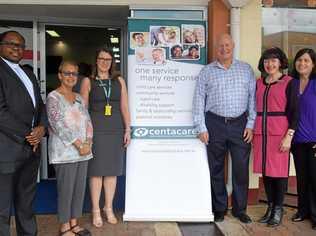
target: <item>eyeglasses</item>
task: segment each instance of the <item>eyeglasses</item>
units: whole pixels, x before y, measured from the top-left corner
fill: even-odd
[[[2,41],[1,43],[0,41],[0,45],[4,45],[11,48],[15,48],[22,49],[24,50],[26,46],[24,45],[26,44],[20,44],[12,42],[6,41]]]
[[[62,71],[59,72],[65,77],[78,77],[79,74],[76,72]]]
[[[103,62],[111,62],[112,60],[112,58],[106,58],[98,57],[97,59]]]

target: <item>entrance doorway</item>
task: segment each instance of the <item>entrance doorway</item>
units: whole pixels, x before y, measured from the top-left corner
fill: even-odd
[[[122,30],[117,27],[97,27],[58,25],[47,25],[40,25],[41,32],[44,32],[43,42],[40,44],[45,45],[45,49],[43,48],[41,53],[42,57],[41,69],[42,73],[45,77],[46,85],[46,96],[52,91],[58,87],[59,83],[57,75],[59,66],[62,60],[72,60],[78,63],[79,67],[79,75],[78,82],[74,89],[76,92],[80,92],[80,85],[82,78],[90,76],[94,66],[96,50],[101,47],[107,47],[113,51],[115,61],[117,66],[116,70],[121,70],[121,60],[122,56],[121,52]],[[46,178],[54,178],[55,174],[54,169],[51,165],[47,163],[47,173],[43,173],[41,174],[48,177]],[[41,159],[45,162],[48,161],[48,157]]]
[[[9,5],[0,4],[0,33],[9,30],[15,30],[21,33],[26,39],[26,52],[25,57],[21,64],[28,64],[33,66],[33,71],[37,76],[40,87],[43,100],[45,101],[47,94],[58,86],[57,74],[58,66],[62,59],[71,59],[80,63],[88,68],[93,65],[96,49],[102,46],[106,46],[112,49],[116,55],[115,58],[118,69],[125,75],[127,70],[127,48],[127,21],[129,14],[129,5],[123,5],[54,5],[15,4]],[[47,138],[43,138],[41,147],[42,151],[41,165],[39,175],[39,181],[35,203],[35,208],[37,213],[56,213],[56,184],[54,180],[45,180],[55,178],[54,169],[49,165],[47,149]],[[114,203],[114,208],[122,209],[124,205],[124,198],[125,178],[119,178],[117,189],[118,194]],[[48,34],[47,30],[52,30],[58,33],[60,37],[54,37]],[[89,209],[89,204],[85,204],[85,210]]]

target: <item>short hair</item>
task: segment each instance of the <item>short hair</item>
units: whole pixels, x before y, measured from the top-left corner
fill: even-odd
[[[196,49],[198,52],[199,49],[197,45],[193,45],[189,47],[189,51],[193,49]]]
[[[181,46],[178,44],[177,44],[173,46],[172,45],[171,50],[172,50],[176,48],[181,48],[179,49],[183,50]]]
[[[296,65],[295,67],[296,62],[301,56],[305,54],[305,53],[309,55],[314,65],[314,66],[310,75],[310,79],[311,78],[316,76],[316,54],[314,50],[310,48],[304,48],[300,50],[296,53],[293,63],[293,66],[292,75],[294,78],[298,78],[300,77],[299,73],[296,69]]]
[[[162,48],[155,48],[151,51],[153,52],[156,51],[160,51],[162,54],[164,52]]]
[[[25,44],[25,39],[23,35],[22,36],[19,32],[12,30],[7,30],[9,31],[2,32],[0,35],[0,42],[3,42],[4,39],[8,34],[13,33],[19,35],[23,40]]]
[[[144,35],[142,32],[137,32],[132,34],[132,38],[135,39],[137,35],[145,36]]]
[[[282,69],[283,70],[288,68],[288,60],[285,54],[280,48],[276,47],[271,47],[273,48],[266,49],[262,54],[259,61],[258,66],[258,70],[262,72],[263,73],[265,73],[264,64],[264,60],[274,58],[279,59],[280,63],[280,69]]]
[[[79,69],[78,65],[75,61],[69,60],[63,60],[60,64],[58,68],[58,72],[61,73],[64,67],[70,65],[70,66],[74,66],[77,70]]]

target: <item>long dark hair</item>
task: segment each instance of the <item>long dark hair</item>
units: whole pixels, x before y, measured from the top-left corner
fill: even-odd
[[[292,77],[293,76],[295,78],[300,78],[300,74],[299,73],[296,69],[296,65],[295,67],[296,62],[301,56],[305,54],[305,53],[309,55],[314,65],[314,66],[311,73],[309,77],[310,78],[316,77],[316,54],[314,50],[310,48],[304,48],[300,50],[296,53],[293,63]]]
[[[111,65],[109,71],[109,77],[113,79],[115,79],[120,76],[120,72],[116,70],[116,65],[114,56],[112,50],[109,50],[111,49],[104,47],[100,47],[102,48],[97,49],[95,57],[94,69],[93,70],[91,78],[96,79],[94,78],[98,77],[97,62],[99,55],[102,52],[109,53],[107,54],[111,55],[112,59]]]

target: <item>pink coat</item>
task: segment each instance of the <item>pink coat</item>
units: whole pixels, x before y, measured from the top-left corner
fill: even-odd
[[[288,129],[288,121],[285,112],[287,102],[286,89],[289,82],[292,78],[289,76],[284,76],[277,82],[269,85],[265,83],[263,78],[258,79],[257,83],[256,98],[257,117],[255,121],[253,145],[254,145],[254,173],[262,173],[266,176],[275,177],[288,177],[289,167],[289,152],[282,152],[279,150],[281,142]]]

